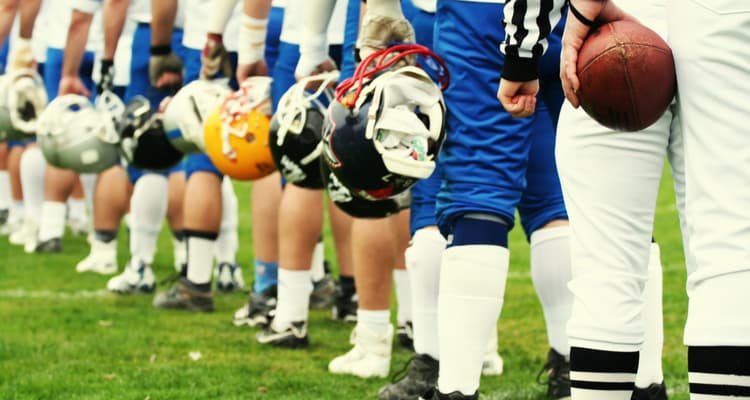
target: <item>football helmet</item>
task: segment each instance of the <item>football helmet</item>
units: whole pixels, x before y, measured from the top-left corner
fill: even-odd
[[[445,116],[446,110],[441,90],[422,69],[412,66],[406,66],[393,70],[386,70],[356,89],[345,93],[329,106],[327,123],[324,132],[324,157],[335,176],[354,194],[367,200],[385,200],[404,192],[420,179],[430,177],[435,167],[435,161],[445,137]],[[352,105],[347,107],[342,102]]]
[[[59,168],[72,170],[81,173],[98,173],[117,164],[119,160],[118,143],[119,139],[115,129],[115,120],[108,112],[94,107],[88,98],[75,94],[67,94],[56,98],[47,107],[41,115],[38,122],[37,137],[40,148],[48,163]],[[106,102],[114,109],[125,109],[117,95],[111,94],[112,98],[103,101],[98,104]]]
[[[255,180],[271,174],[275,169],[269,146],[269,133],[271,106],[270,97],[271,77],[249,77],[241,84],[239,89],[224,96],[215,110],[209,114],[205,124],[204,140],[206,153],[218,170],[229,177],[241,180]]]
[[[399,211],[409,207],[410,203],[410,192],[407,191],[393,198],[377,201],[366,200],[360,197],[353,195],[349,189],[339,181],[335,174],[330,169],[326,161],[321,156],[318,161],[322,181],[330,199],[339,208],[347,214],[355,218],[383,218],[398,213]]]
[[[323,189],[318,160],[322,151],[322,133],[326,112],[326,108],[333,100],[333,91],[331,87],[335,84],[339,77],[338,70],[326,73],[307,77],[302,79],[288,89],[282,97],[271,120],[270,131],[270,150],[275,164],[287,181],[301,187],[315,189]],[[314,84],[319,88],[312,93],[305,89]]]
[[[163,111],[163,123],[170,143],[177,149],[183,153],[203,152],[205,150],[204,143],[204,122],[210,113],[219,105],[219,101],[225,94],[229,92],[229,88],[224,81],[195,80],[181,88],[171,99]]]
[[[47,94],[41,77],[36,70],[28,69],[20,69],[3,76],[0,80],[0,141],[9,140],[20,140],[28,138],[36,133],[38,119],[48,102]]]
[[[162,120],[161,115],[153,112],[149,100],[142,96],[135,96],[127,105],[125,111],[118,127],[118,131],[120,139],[120,151],[123,156],[130,164],[139,169],[156,170],[162,170],[170,168],[175,165],[183,158],[183,154],[172,145],[167,137]]]

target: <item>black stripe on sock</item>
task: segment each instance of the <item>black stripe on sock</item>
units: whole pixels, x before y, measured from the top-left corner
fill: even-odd
[[[690,346],[688,350],[688,372],[716,374],[735,375],[750,376],[750,347],[728,346]]]
[[[610,391],[630,391],[634,390],[634,382],[597,382],[587,381],[571,380],[571,387],[579,389],[595,390]]]
[[[603,351],[577,347],[572,347],[570,358],[572,371],[602,373],[636,373],[639,359],[639,352],[623,352]]]
[[[723,385],[715,384],[690,383],[690,393],[693,394],[714,395],[732,397],[746,397],[750,396],[750,387],[744,386]]]
[[[185,229],[183,230],[185,239],[189,239],[190,237],[194,237],[214,241],[218,238],[218,232],[214,232],[195,230]]]
[[[95,234],[94,235],[96,240],[101,241],[99,242],[109,243],[116,239],[117,234],[117,230],[95,230]]]
[[[183,230],[172,230],[172,234],[174,238],[175,239],[179,241],[183,241],[185,237],[185,234]]]

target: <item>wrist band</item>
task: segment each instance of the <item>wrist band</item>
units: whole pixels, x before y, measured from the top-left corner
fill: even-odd
[[[150,54],[153,55],[167,55],[171,53],[171,46],[170,44],[167,44],[163,45],[159,45],[151,46],[150,49]]]
[[[578,21],[585,25],[589,27],[591,27],[595,26],[595,21],[590,20],[577,10],[574,6],[571,0],[568,0],[568,5],[572,13],[576,18]]]

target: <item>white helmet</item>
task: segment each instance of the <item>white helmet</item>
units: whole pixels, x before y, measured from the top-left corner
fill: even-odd
[[[0,81],[0,141],[7,140],[18,140],[26,138],[36,133],[38,119],[47,104],[47,96],[41,76],[33,69],[20,69],[2,77]]]
[[[221,99],[225,95],[231,91],[224,81],[218,81],[196,80],[186,85],[177,92],[165,107],[162,118],[165,130],[170,143],[182,153],[205,152],[204,139],[204,122],[210,113],[218,107]]]
[[[69,94],[58,97],[51,102],[39,119],[38,142],[45,158],[50,164],[59,168],[70,169],[80,173],[97,173],[109,168],[119,162],[118,136],[115,127],[116,117],[110,112],[126,108],[115,94],[104,95],[95,108],[87,98],[76,94]]]

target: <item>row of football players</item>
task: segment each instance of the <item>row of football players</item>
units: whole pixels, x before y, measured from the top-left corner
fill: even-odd
[[[441,255],[446,244],[436,228],[435,205],[440,176],[419,182],[412,192],[411,235],[405,231],[403,202],[393,199],[357,204],[360,199],[350,195],[335,196],[348,188],[337,184],[336,174],[326,176],[325,170],[317,182],[307,187],[299,181],[285,186],[278,205],[279,229],[278,254],[278,290],[272,322],[267,317],[272,304],[270,287],[255,290],[248,305],[235,315],[235,322],[264,325],[266,329],[258,335],[259,342],[290,347],[307,345],[307,311],[313,286],[309,268],[320,233],[321,218],[310,224],[311,205],[322,210],[322,189],[324,182],[340,208],[357,217],[350,225],[342,222],[343,230],[350,229],[351,244],[346,243],[346,232],[337,244],[339,265],[353,267],[359,298],[358,322],[352,336],[354,350],[330,362],[331,371],[364,376],[384,376],[388,371],[393,330],[390,324],[389,299],[392,266],[405,263],[401,260],[410,235],[412,240],[406,261],[415,280],[412,292],[416,357],[405,380],[381,390],[382,398],[414,398],[437,383],[439,351],[453,351],[438,344],[437,331],[442,332],[441,343],[451,342],[448,330],[437,327],[437,293]],[[571,387],[567,374],[568,345],[564,327],[572,300],[566,289],[568,268],[559,264],[565,257],[567,236],[566,215],[559,195],[557,206],[546,204],[538,210],[525,209],[524,224],[532,244],[532,272],[545,312],[551,349],[548,356],[549,394],[551,398],[566,398]],[[206,155],[190,155],[188,161],[183,230],[187,233],[188,265],[177,286],[154,301],[159,306],[206,310],[212,308],[210,291],[212,242],[217,238],[216,227],[224,215],[211,195],[199,202],[195,193],[221,195],[221,171],[211,164]],[[330,18],[333,2],[306,2],[305,6],[289,7],[284,17],[278,61],[274,63],[272,97],[278,115],[282,111],[283,95],[297,78],[332,69],[335,62],[326,56],[327,42],[318,34]],[[159,37],[162,10],[155,3],[151,47],[152,75],[154,86],[168,86],[178,80],[177,46],[167,46]],[[220,24],[209,27],[203,58],[203,75],[211,75],[221,66],[224,27]],[[241,29],[247,29],[244,44],[258,51],[258,30],[265,36],[263,9],[252,8],[261,2],[249,2]],[[429,2],[415,2],[421,7],[412,17],[420,41],[430,47],[435,6]],[[487,342],[482,370],[488,373],[502,372],[502,360],[496,355],[497,338],[491,336]],[[143,284],[147,264],[131,265],[120,278],[127,288],[150,288]],[[359,1],[348,2],[349,41],[345,41],[343,57],[352,56],[353,37],[357,35]],[[644,369],[641,386],[662,382],[659,351],[650,353],[650,367]],[[463,230],[485,229],[494,223],[480,218],[468,218]],[[464,371],[449,371],[461,366],[440,366],[441,378],[446,380],[451,374],[465,380]],[[241,48],[240,64],[260,68],[262,56],[246,59]],[[443,102],[434,91],[427,90],[425,107]],[[295,27],[304,27],[298,40],[285,35]],[[280,167],[290,181],[296,169],[280,163]],[[352,75],[353,61],[345,62],[342,76]],[[199,158],[208,163],[191,170],[191,158]],[[540,121],[539,132],[551,129],[551,121]],[[478,265],[498,255],[485,254],[475,261]],[[76,91],[85,93],[76,82],[62,80]],[[189,62],[185,62],[185,80],[190,80]],[[397,278],[400,306],[409,295],[401,295]],[[388,86],[376,79],[371,86]],[[294,22],[294,12],[301,12],[298,22]],[[231,15],[231,7],[226,7],[224,16]],[[541,144],[539,152],[552,149]],[[193,78],[202,74],[194,67]],[[254,219],[254,230],[258,229],[259,220]],[[200,215],[190,215],[191,211],[200,210]],[[453,242],[451,246],[471,244]],[[658,324],[654,323],[658,343]],[[255,181],[254,192],[261,185]],[[555,188],[540,187],[545,192]],[[458,275],[450,281],[460,282]],[[550,167],[540,163],[540,169]],[[218,17],[211,22],[226,19]]]

